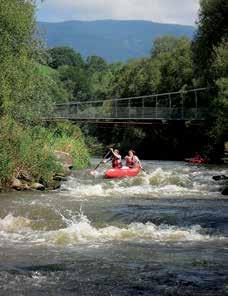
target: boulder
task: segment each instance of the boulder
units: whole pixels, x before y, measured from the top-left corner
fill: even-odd
[[[15,178],[14,178],[11,183],[11,188],[12,188],[19,191],[24,190],[28,190],[29,188],[28,184],[26,183],[22,183],[19,179]]]
[[[218,175],[211,177],[214,179],[212,180],[219,181],[224,180],[228,180],[228,177],[224,175]]]
[[[25,171],[21,171],[17,177],[17,179],[26,181],[31,182],[33,180],[32,176],[28,174],[29,173]]]
[[[32,183],[30,187],[31,189],[38,190],[42,191],[46,189],[45,188],[44,185],[43,185],[39,183]]]
[[[73,161],[74,163],[72,156],[68,153],[60,151],[54,151],[54,154],[57,159],[62,166],[63,168],[63,175],[66,176],[70,175],[71,174],[71,170],[73,167]]]
[[[53,180],[58,181],[67,181],[67,177],[59,175],[55,175],[53,178]]]
[[[60,181],[54,180],[50,181],[47,183],[47,189],[50,190],[55,190],[60,188],[61,186],[61,185]]]
[[[221,194],[222,192],[222,195],[228,195],[228,187],[226,187],[222,190]]]

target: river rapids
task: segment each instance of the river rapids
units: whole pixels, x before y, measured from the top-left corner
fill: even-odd
[[[222,184],[211,179],[215,175],[228,175],[228,168],[224,166],[193,165],[181,162],[145,161],[144,165],[145,171],[136,177],[113,180],[103,179],[105,168],[101,166],[92,176],[89,170],[75,171],[62,186],[60,190],[45,193],[37,192],[0,193],[0,295],[135,295],[228,295],[228,198],[221,195]]]

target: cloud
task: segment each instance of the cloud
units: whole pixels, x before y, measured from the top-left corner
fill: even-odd
[[[166,23],[173,23],[193,25],[197,18],[197,14],[199,7],[199,0],[114,0],[45,0],[43,3],[39,4],[39,9],[37,14],[38,20],[55,22],[59,21],[74,20],[97,20],[102,19],[147,20]]]

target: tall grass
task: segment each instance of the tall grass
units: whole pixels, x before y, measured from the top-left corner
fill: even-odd
[[[42,126],[28,127],[18,123],[9,117],[5,116],[0,119],[0,184],[3,186],[7,186],[14,177],[18,177],[21,173],[25,173],[31,176],[33,180],[39,181],[41,177],[48,182],[52,180],[54,174],[62,173],[62,168],[61,166],[55,157],[54,152],[55,150],[59,150],[70,153],[73,156],[76,168],[82,168],[89,164],[89,156],[84,141],[82,133],[78,127],[73,127],[69,124],[63,124],[48,128]]]

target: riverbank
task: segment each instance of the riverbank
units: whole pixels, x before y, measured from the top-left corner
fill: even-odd
[[[61,180],[70,174],[71,168],[80,169],[89,165],[89,154],[85,144],[83,135],[79,127],[67,123],[55,124],[48,126],[44,126],[38,125],[30,126],[23,124],[17,122],[11,118],[6,116],[0,119],[0,189],[5,190],[13,189],[20,190],[35,190],[54,189],[59,188]]]

